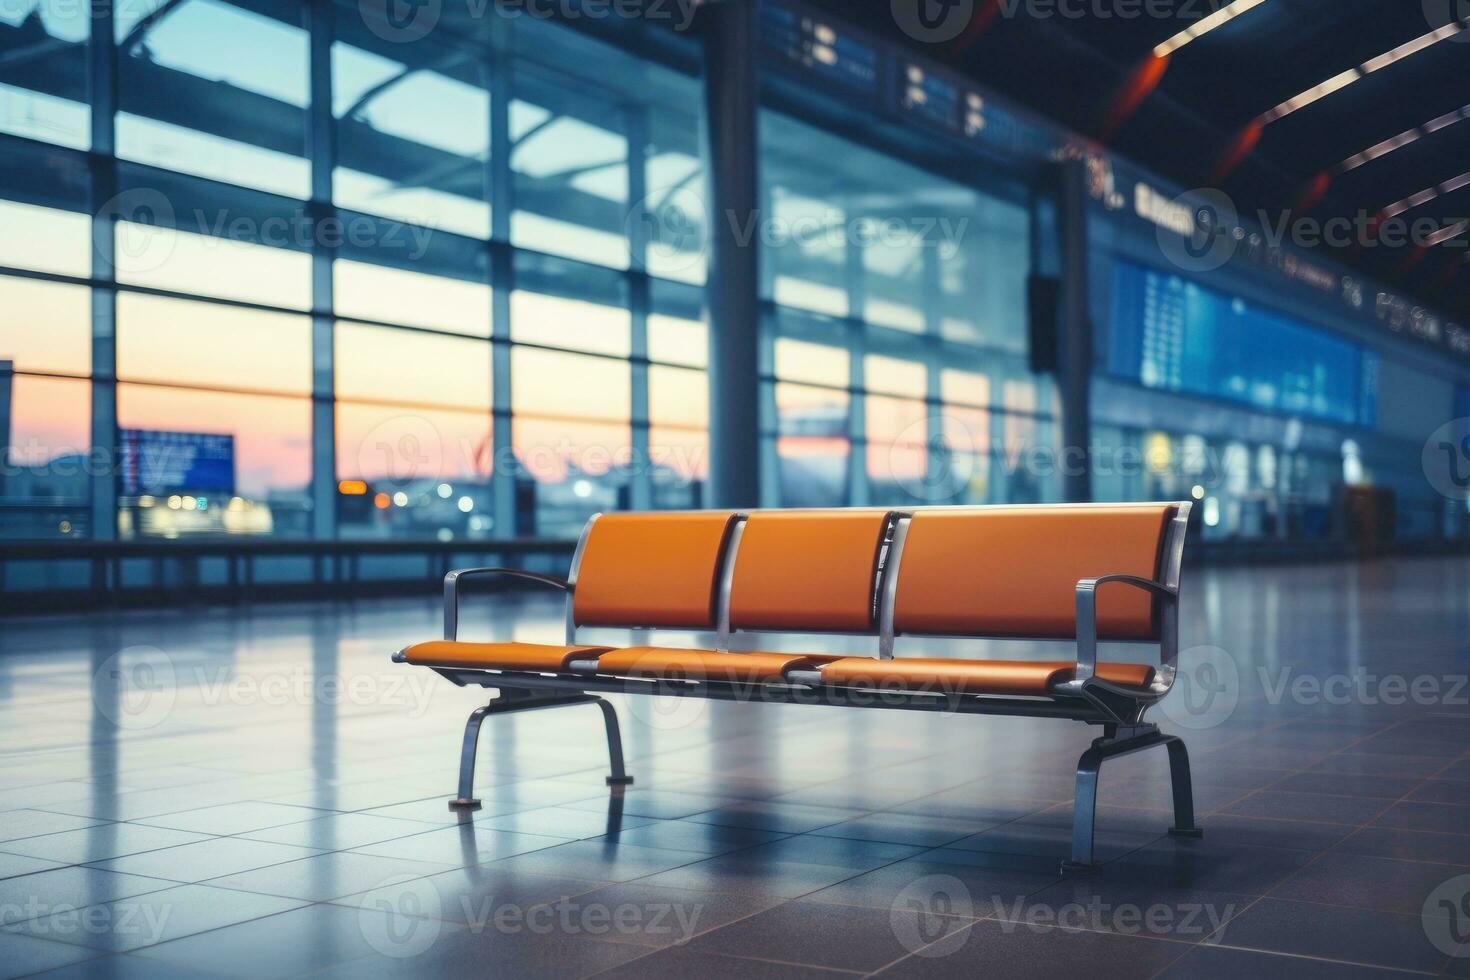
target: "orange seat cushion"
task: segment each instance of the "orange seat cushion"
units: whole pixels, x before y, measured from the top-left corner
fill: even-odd
[[[915,513],[909,523],[897,577],[895,627],[899,633],[1070,638],[1075,636],[1075,591],[1078,580],[1119,573],[1157,580],[1162,543],[1176,506],[1170,504],[1017,506],[941,509]],[[1117,640],[1157,640],[1156,599],[1149,593],[1117,582],[1101,585],[1097,597],[1098,638]]]
[[[743,529],[735,558],[729,614],[731,627],[738,630],[804,630],[866,633],[873,628],[876,564],[889,518],[888,510],[858,510],[762,511],[751,514]]]
[[[594,658],[609,648],[598,646],[576,646],[514,642],[486,643],[447,641],[429,641],[405,648],[404,653],[407,663],[435,667],[522,670],[544,672],[563,672],[571,659]]]
[[[782,681],[786,670],[795,667],[812,667],[839,657],[820,655],[761,652],[726,652],[648,647],[644,646],[613,650],[598,657],[598,673],[624,676],[735,682],[753,682]]]
[[[732,512],[706,512],[628,513],[599,515],[593,522],[584,545],[573,597],[573,615],[578,625],[712,629],[716,626],[718,588],[722,561],[735,516]]]
[[[854,686],[911,690],[921,689],[929,692],[1029,696],[1049,696],[1055,685],[1073,680],[1076,665],[1072,662],[976,661],[930,658],[900,658],[883,660],[868,658],[842,658],[823,664],[820,675],[825,683]],[[1097,663],[1096,676],[1112,683],[1139,688],[1146,688],[1153,681],[1154,669],[1151,665],[1120,663]]]

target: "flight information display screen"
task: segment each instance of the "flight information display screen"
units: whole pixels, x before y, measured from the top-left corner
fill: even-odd
[[[781,5],[768,3],[761,6],[761,40],[767,51],[791,65],[848,89],[870,96],[879,94],[878,53],[876,48],[859,40],[830,23]]]
[[[1107,353],[1108,372],[1151,388],[1221,398],[1269,410],[1370,427],[1376,422],[1377,359],[1361,346],[1279,312],[1198,285],[1181,276],[1125,262],[1117,262],[1115,275],[1112,326]]]

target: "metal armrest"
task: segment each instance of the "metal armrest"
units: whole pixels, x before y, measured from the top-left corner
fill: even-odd
[[[1075,680],[1079,682],[1090,680],[1095,675],[1097,640],[1096,604],[1096,590],[1099,585],[1116,582],[1149,591],[1165,601],[1165,619],[1160,628],[1163,663],[1172,666],[1177,652],[1177,619],[1173,614],[1179,591],[1160,582],[1129,574],[1111,574],[1095,578],[1079,580],[1076,587],[1076,623],[1077,661]]]
[[[497,575],[526,579],[566,591],[572,588],[566,580],[520,569],[500,567],[474,567],[450,571],[444,578],[444,639],[452,641],[457,639],[459,584],[460,578]]]

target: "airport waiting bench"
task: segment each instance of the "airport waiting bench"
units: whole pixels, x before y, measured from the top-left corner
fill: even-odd
[[[1106,759],[1158,746],[1168,749],[1174,804],[1173,835],[1196,837],[1188,756],[1183,742],[1144,720],[1145,711],[1169,691],[1176,673],[1180,569],[1190,503],[1109,504],[726,512],[624,513],[593,516],[582,532],[566,580],[510,568],[471,568],[450,572],[444,582],[444,639],[411,645],[395,654],[394,661],[431,668],[455,684],[496,688],[497,696],[471,714],[463,738],[458,793],[450,808],[477,809],[472,780],[480,725],[490,714],[595,703],[604,715],[612,772],[608,784],[632,783],[625,771],[616,713],[600,694],[614,693],[1062,718],[1103,727],[1077,765],[1070,870],[1094,869],[1093,833],[1099,769]],[[461,582],[477,576],[529,579],[567,593],[565,644],[460,641],[457,636]],[[1075,640],[1075,659],[1053,661],[895,657],[897,637],[921,636],[975,639]],[[736,633],[825,633],[873,641],[876,656],[729,650]],[[714,632],[714,649],[580,644],[580,627]],[[1100,661],[1097,647],[1107,641],[1156,644],[1158,663]]]

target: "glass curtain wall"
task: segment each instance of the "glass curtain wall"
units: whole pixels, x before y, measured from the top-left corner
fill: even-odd
[[[1026,361],[1026,279],[1030,269],[1029,212],[1026,204],[956,183],[768,109],[761,116],[762,219],[751,233],[760,236],[764,309],[763,444],[766,503],[794,506],[1046,501],[1058,497],[1055,392],[1051,379],[1032,375]]]
[[[4,410],[0,536],[184,537],[195,534],[465,538],[572,535],[591,512],[617,507],[698,506],[707,469],[703,176],[698,155],[699,81],[536,17],[483,17],[406,44],[368,17],[370,5],[248,0],[174,0],[117,5],[113,19],[86,17],[87,5],[27,0],[0,12],[0,168],[0,278],[0,404]],[[116,84],[89,75],[91,43],[115,46]]]

